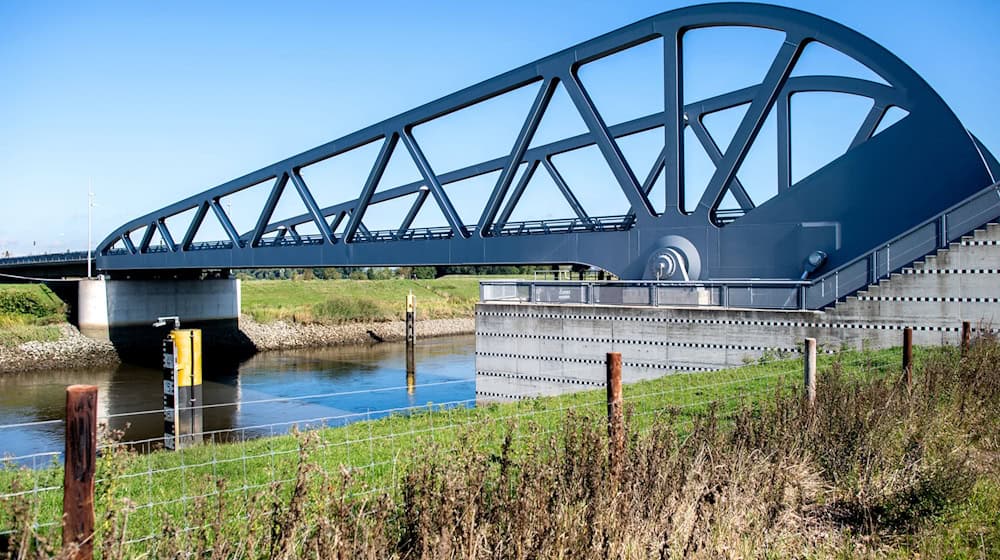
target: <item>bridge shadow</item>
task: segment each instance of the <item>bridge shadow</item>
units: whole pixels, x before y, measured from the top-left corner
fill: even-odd
[[[203,372],[206,377],[224,376],[236,371],[240,363],[252,357],[256,352],[255,344],[239,329],[238,320],[234,319],[186,322],[181,326],[186,329],[202,329],[202,356]],[[158,328],[150,326],[131,326],[110,327],[108,335],[123,362],[136,365],[154,368],[162,368],[163,342],[169,332],[169,327]]]

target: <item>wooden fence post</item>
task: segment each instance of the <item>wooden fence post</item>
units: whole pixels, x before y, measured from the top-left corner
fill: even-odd
[[[912,336],[913,332],[911,327],[905,327],[903,334],[903,346],[902,365],[906,386],[908,391],[912,389],[912,366],[913,362],[912,349]]]
[[[971,342],[971,325],[970,321],[962,321],[961,342],[961,356],[965,356],[968,352]]]
[[[816,338],[805,338],[803,358],[804,362],[804,384],[807,397],[810,407],[815,406],[816,394],[816,363],[817,359]]]
[[[622,379],[621,381],[622,365],[621,354],[616,352],[609,352],[606,357],[607,389],[607,407],[610,455],[613,472],[617,475],[619,471],[624,450],[625,442],[625,432],[623,408]]]
[[[93,538],[95,518],[94,509],[94,478],[96,466],[97,431],[97,406],[98,390],[97,386],[71,385],[66,391],[65,452],[62,540],[64,552],[69,552],[69,558],[76,560],[89,560],[93,558]]]

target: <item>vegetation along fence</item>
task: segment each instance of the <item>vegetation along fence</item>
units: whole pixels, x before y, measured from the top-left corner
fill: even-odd
[[[644,538],[654,539],[680,557],[715,548],[725,530],[701,531],[706,522],[722,523],[721,493],[743,514],[731,530],[744,535],[777,530],[809,497],[809,477],[830,477],[823,489],[846,483],[838,470],[859,459],[843,446],[867,419],[845,420],[868,399],[883,411],[903,410],[917,396],[945,391],[946,383],[931,373],[915,375],[915,367],[945,359],[964,360],[954,348],[913,348],[909,329],[905,330],[901,364],[899,349],[863,351],[824,348],[821,341],[805,339],[802,360],[767,359],[735,369],[674,375],[622,386],[620,353],[607,354],[607,389],[477,407],[471,400],[314,418],[199,434],[205,443],[174,451],[162,450],[161,440],[127,442],[104,427],[111,418],[99,416],[97,387],[70,386],[66,396],[65,449],[6,458],[0,472],[0,557],[124,558],[129,557],[345,557],[366,556],[535,557],[560,550],[572,557],[647,557]],[[767,530],[756,527],[749,500],[782,499],[790,490],[776,491],[776,473],[787,471],[799,490],[797,509],[767,505]],[[822,460],[813,470],[794,471],[795,451],[813,446]],[[799,527],[779,546],[800,546],[809,532]],[[861,503],[862,519],[879,519],[876,505]],[[751,456],[768,457],[766,469],[754,474],[752,466]],[[975,346],[964,323],[961,356]],[[298,402],[320,403],[334,394],[299,397]],[[25,428],[34,424],[0,425],[0,432]],[[974,391],[975,383],[961,379],[954,384]],[[841,526],[855,514],[845,505]],[[780,438],[793,438],[796,445],[778,446]]]

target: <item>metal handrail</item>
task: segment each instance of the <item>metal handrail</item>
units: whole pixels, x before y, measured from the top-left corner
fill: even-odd
[[[528,286],[527,301],[532,301],[537,287],[578,288],[586,292],[587,301],[571,302],[592,304],[594,298],[590,295],[598,287],[645,288],[650,290],[649,305],[658,305],[656,289],[684,289],[713,288],[719,290],[719,302],[706,305],[729,307],[730,289],[783,289],[796,291],[796,300],[793,306],[790,299],[778,307],[782,309],[818,309],[854,293],[931,254],[928,252],[892,267],[891,248],[909,237],[934,226],[934,245],[936,249],[945,248],[953,240],[963,236],[1000,216],[1000,181],[954,205],[855,258],[810,280],[726,279],[699,281],[612,281],[596,283],[559,280],[535,281],[513,280],[493,280],[481,282],[480,301],[521,301],[519,296],[507,296],[487,300],[485,286]],[[986,220],[976,219],[972,227],[949,232],[948,216],[969,207],[991,193],[996,195],[996,200],[979,212]],[[861,285],[840,284],[840,274],[862,263],[867,267]],[[822,289],[823,293],[810,305],[811,290]],[[834,286],[830,294],[824,293],[827,282],[832,282]],[[885,268],[880,268],[879,256],[884,253]]]

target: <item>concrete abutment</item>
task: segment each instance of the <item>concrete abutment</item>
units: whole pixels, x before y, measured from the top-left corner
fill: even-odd
[[[993,224],[828,309],[819,311],[781,311],[711,307],[668,307],[487,302],[476,305],[477,369],[477,399],[481,401],[504,401],[604,387],[606,352],[622,353],[624,383],[674,374],[740,366],[766,355],[800,357],[804,338],[816,338],[821,352],[830,352],[845,348],[880,348],[901,346],[904,328],[913,327],[913,342],[918,345],[960,344],[962,321],[971,321],[974,330],[1000,325],[1000,226]]]
[[[156,364],[160,362],[161,343],[167,329],[152,326],[158,317],[179,316],[183,328],[198,328],[203,330],[206,363],[233,365],[253,354],[253,345],[239,329],[241,287],[239,280],[230,278],[141,280],[98,279],[80,279],[77,310],[78,327],[83,334],[91,338],[110,340],[124,361],[141,364]]]

